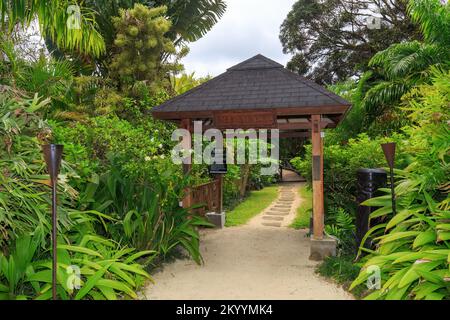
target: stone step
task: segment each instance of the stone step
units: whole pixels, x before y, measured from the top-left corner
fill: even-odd
[[[288,216],[289,214],[290,213],[276,212],[268,212],[264,215],[271,216]]]
[[[281,216],[263,216],[262,220],[263,218],[263,220],[278,221],[282,221],[285,219]]]
[[[265,222],[261,224],[264,226],[275,227],[281,227],[281,223],[279,222]]]
[[[290,208],[272,208],[268,210],[271,211],[276,212],[289,213],[291,211]]]
[[[291,209],[291,206],[289,205],[274,205],[273,208],[280,209]]]

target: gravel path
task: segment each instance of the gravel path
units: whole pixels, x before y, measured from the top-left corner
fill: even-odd
[[[244,226],[214,230],[202,230],[201,235],[201,250],[205,263],[201,267],[189,260],[179,260],[165,266],[163,270],[154,275],[155,284],[149,284],[144,293],[147,299],[160,300],[195,299],[228,300],[289,300],[352,299],[351,295],[335,285],[319,277],[313,272],[317,263],[309,260],[309,240],[306,236],[307,230],[298,231],[287,227],[295,216],[296,208],[302,203],[297,193],[299,184],[283,184],[280,188],[280,196],[271,206]]]

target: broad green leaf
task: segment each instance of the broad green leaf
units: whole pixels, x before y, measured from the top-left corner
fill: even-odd
[[[437,292],[433,292],[429,294],[425,297],[425,300],[443,300],[446,296],[446,294],[441,293]]]
[[[411,267],[402,278],[399,283],[398,287],[401,288],[408,286],[414,281],[416,281],[420,277],[419,273],[417,273],[418,270],[428,272],[435,268],[436,267],[441,264],[441,261],[434,261],[432,262],[423,263],[417,264],[413,264]]]
[[[436,229],[448,231],[450,231],[450,224],[438,224],[436,227]]]
[[[419,233],[420,235],[420,231],[407,231],[403,232],[397,232],[382,236],[375,239],[381,239],[380,244],[381,242],[381,244],[390,242],[405,238],[417,236]]]
[[[387,206],[378,209],[372,212],[369,217],[371,221],[372,220],[383,216],[385,216],[392,213],[392,208],[391,206]]]
[[[376,290],[376,291],[370,294],[365,297],[364,296],[364,300],[376,300],[380,299],[381,296],[382,298],[383,292],[382,294],[382,290]]]
[[[398,224],[399,223],[405,220],[413,214],[414,213],[409,210],[403,210],[393,217],[388,223],[386,227],[386,230],[388,230],[392,228]]]
[[[52,281],[52,270],[42,270],[44,271],[40,271],[33,274],[31,274],[27,277],[27,281],[35,281],[47,283],[51,283]]]
[[[393,275],[386,281],[382,288],[382,290],[387,290],[398,286],[398,284],[405,274],[408,272],[409,268],[410,267],[406,267],[398,271]]]
[[[86,248],[78,246],[66,245],[62,245],[62,244],[57,247],[61,249],[66,249],[66,250],[75,252],[82,253],[89,255],[96,256],[102,258],[102,255],[99,253],[93,250]]]
[[[445,284],[442,278],[434,273],[432,272],[421,270],[416,270],[416,271],[421,277],[430,282],[436,284]]]
[[[414,299],[419,300],[423,299],[429,294],[443,287],[444,286],[440,284],[436,284],[428,282],[423,282],[425,283],[421,283],[415,287],[414,291],[415,295]]]
[[[121,269],[141,275],[149,279],[151,279],[151,276],[144,270],[143,269],[141,265],[137,264],[130,265],[128,264],[117,262],[114,264]]]
[[[439,242],[446,241],[450,240],[450,232],[440,231],[439,233],[438,231],[437,237],[437,241]]]
[[[434,242],[438,239],[437,238],[435,231],[433,229],[429,229],[429,230],[422,232],[417,236],[413,243],[413,248],[415,249],[419,247],[429,243]]]
[[[113,288],[107,286],[97,285],[96,287],[98,288],[108,301],[109,300],[117,300],[117,296]]]
[[[135,260],[144,256],[153,254],[157,254],[157,251],[153,250],[149,250],[145,251],[141,251],[134,254],[130,256],[123,262],[128,263],[135,261]]]
[[[88,278],[84,285],[80,290],[75,297],[75,300],[80,300],[90,292],[94,286],[96,286],[98,283],[110,266],[111,263],[102,268],[102,269],[98,270],[95,274]]]
[[[428,254],[425,252],[410,252],[408,253],[403,255],[392,262],[394,264],[403,263],[401,262],[415,261],[419,259],[424,259],[422,258]]]
[[[358,253],[356,258],[357,260],[360,256],[362,252],[365,249],[364,246],[368,238],[375,232],[380,229],[385,228],[386,224],[379,224],[370,229],[365,235],[361,241],[361,244],[359,250],[358,248]]]
[[[116,245],[113,242],[107,239],[103,238],[99,236],[93,235],[85,235],[82,239],[80,243],[79,242],[79,247],[86,247],[86,245],[90,242],[98,243],[112,248]]]
[[[383,196],[369,199],[362,203],[363,206],[378,207],[388,207],[392,205],[392,202],[391,195],[387,195]]]
[[[409,287],[410,286],[406,286],[402,288],[396,288],[398,287],[392,288],[390,289],[387,294],[385,298],[387,300],[402,300],[406,293]]]
[[[130,286],[135,287],[136,285],[134,281],[127,273],[120,269],[116,263],[114,263],[110,266],[109,271],[115,274],[127,282]]]
[[[138,298],[135,292],[129,287],[123,283],[115,280],[107,279],[102,279],[98,280],[97,285],[99,285],[112,288],[123,292],[135,299],[137,299]]]

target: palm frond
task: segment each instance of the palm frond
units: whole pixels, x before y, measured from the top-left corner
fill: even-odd
[[[170,15],[173,22],[173,31],[182,37],[177,42],[184,40],[192,42],[197,40],[204,36],[219,20],[222,17],[226,10],[227,6],[224,0],[192,0],[188,1],[179,1],[171,2],[174,4],[169,9],[168,14]]]
[[[404,81],[383,81],[373,86],[366,94],[363,101],[362,106],[367,116],[367,121],[372,121],[374,118],[383,113],[387,106],[391,106],[400,100],[403,95],[412,87],[412,84]]]
[[[369,63],[369,66],[374,67],[379,67],[382,74],[389,79],[396,79],[416,74],[424,71],[433,65],[450,58],[450,54],[448,50],[438,45],[421,43],[417,41],[395,44],[384,50],[376,54]]]
[[[439,43],[448,46],[450,45],[450,33],[446,31],[450,30],[450,4],[447,0],[447,4],[442,4],[442,1],[436,0],[410,0],[408,4],[408,11],[413,21],[419,24],[423,33],[425,40],[431,43]]]
[[[56,0],[52,1],[38,0],[0,0],[0,21],[3,25],[7,24],[11,30],[18,23],[27,26],[37,17],[40,25],[42,34],[51,38],[60,48],[76,51],[83,54],[88,54],[97,57],[101,55],[105,50],[105,44],[103,38],[99,32],[95,18],[96,12],[87,7],[80,6],[75,2],[68,0]],[[69,7],[76,5],[79,10],[74,18],[79,20],[79,25],[74,29],[69,23],[74,13],[69,11]]]

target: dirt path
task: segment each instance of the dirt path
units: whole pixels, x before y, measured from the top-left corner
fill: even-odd
[[[335,285],[321,278],[314,273],[316,263],[309,260],[309,240],[306,236],[306,231],[297,231],[287,227],[295,216],[296,209],[301,203],[297,192],[299,184],[283,185],[280,189],[280,196],[271,206],[244,226],[214,230],[202,230],[201,250],[205,263],[201,267],[188,260],[180,260],[165,266],[163,271],[154,275],[155,284],[147,286],[145,293],[146,299],[173,300],[177,299],[248,300],[257,300],[268,299],[272,300],[291,299],[305,300],[334,299],[352,299],[351,295]]]

